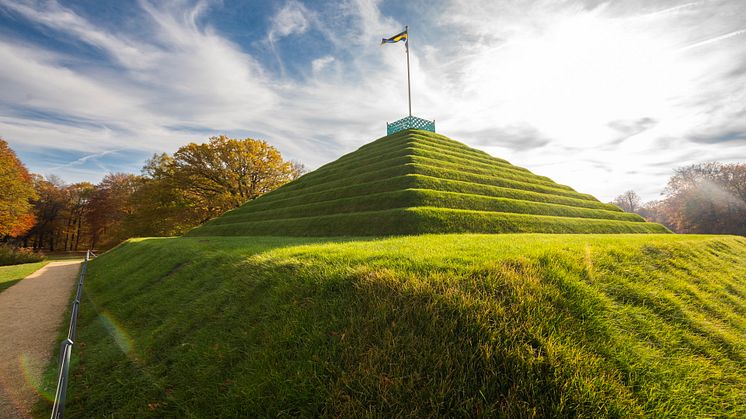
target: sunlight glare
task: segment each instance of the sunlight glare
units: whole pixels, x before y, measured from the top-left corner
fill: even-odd
[[[495,49],[476,60],[468,71],[473,79],[481,81],[478,95],[494,97],[490,113],[502,121],[507,120],[517,124],[529,124],[542,130],[546,135],[559,139],[567,145],[579,145],[588,138],[596,138],[597,144],[610,140],[616,133],[607,125],[610,120],[633,121],[645,118],[659,119],[667,114],[668,102],[687,82],[688,76],[671,43],[649,30],[640,29],[638,22],[603,18],[593,12],[563,19],[537,33],[527,33],[512,40],[503,48]]]

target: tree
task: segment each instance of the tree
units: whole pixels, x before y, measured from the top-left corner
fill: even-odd
[[[90,231],[90,246],[94,248],[100,245],[107,247],[133,236],[123,228],[124,221],[134,213],[132,202],[132,196],[141,182],[141,177],[133,174],[119,173],[110,173],[97,185],[89,200],[86,216]]]
[[[141,181],[131,197],[133,212],[123,223],[123,228],[134,236],[167,236],[181,234],[209,219],[238,206],[302,175],[305,170],[301,163],[284,161],[278,151],[265,142],[249,139],[237,140],[222,136],[211,138],[207,144],[189,144],[179,149],[172,157],[167,154],[154,155],[143,167]]]
[[[632,190],[628,190],[614,199],[612,203],[627,212],[634,213],[640,212],[641,204],[641,200],[639,196],[636,192]]]
[[[67,186],[63,191],[66,201],[65,215],[66,221],[63,229],[64,237],[64,250],[76,250],[80,248],[82,238],[88,235],[88,226],[85,222],[85,218],[89,209],[88,205],[92,196],[96,189],[94,185],[88,182],[81,182]]]
[[[290,172],[290,180],[294,180],[306,173],[306,170],[305,165],[300,162],[296,161],[291,161],[290,163],[291,167]]]
[[[724,164],[717,162],[712,162],[693,165],[677,169],[664,191],[667,214],[676,231],[686,233],[723,234],[733,234],[746,235],[746,164]]]
[[[36,220],[36,223],[24,238],[24,245],[32,244],[34,249],[38,250],[46,248],[50,251],[56,251],[57,237],[62,213],[66,206],[66,199],[63,190],[65,186],[63,181],[55,176],[44,177],[39,175],[33,175],[34,185],[38,198],[33,201]]]
[[[155,155],[147,161],[143,168],[140,183],[131,197],[132,215],[126,218],[124,228],[134,236],[170,236],[182,234],[200,223],[204,217],[200,212],[197,206],[177,187],[174,177],[174,159],[165,153],[159,155]]]
[[[632,210],[643,216],[646,220],[659,223],[678,233],[723,234],[731,234],[746,235],[746,164],[742,163],[725,164],[717,162],[708,162],[677,168],[668,183],[663,193],[665,198],[659,201],[652,201],[640,206],[638,195],[632,191],[628,191],[616,198],[613,203],[628,211]]]
[[[3,191],[0,195],[0,239],[9,236],[16,237],[24,234],[33,227],[35,220],[31,201],[37,198],[32,178],[27,169],[17,157],[15,153],[4,140],[0,139],[0,191]]]
[[[277,150],[265,142],[250,139],[236,140],[221,136],[211,138],[207,144],[189,144],[181,148],[172,156],[165,154],[155,155],[145,163],[141,176],[123,173],[109,174],[97,185],[85,182],[68,185],[53,175],[46,178],[38,175],[28,176],[33,194],[29,225],[34,225],[22,238],[26,246],[31,245],[36,249],[61,250],[77,250],[83,247],[108,247],[128,238],[138,236],[168,236],[181,234],[209,219],[259,196],[301,175],[305,170],[300,162],[286,162]]]
[[[188,197],[203,216],[201,221],[205,221],[230,209],[238,207],[276,188],[300,175],[303,169],[302,165],[285,161],[278,150],[263,141],[250,139],[239,140],[221,136],[212,138],[205,144],[191,143],[178,149],[173,157],[172,175],[176,186]]]
[[[646,203],[636,212],[647,220],[647,221],[661,224],[674,231],[676,231],[676,227],[672,222],[669,217],[670,210],[666,200],[655,200]]]

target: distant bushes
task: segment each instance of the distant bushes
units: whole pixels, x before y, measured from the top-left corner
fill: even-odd
[[[43,254],[35,253],[28,249],[22,248],[18,248],[4,244],[0,244],[0,266],[13,265],[27,263],[39,262],[44,259]]]

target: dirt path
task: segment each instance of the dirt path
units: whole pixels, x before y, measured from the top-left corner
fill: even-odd
[[[30,417],[30,411],[39,396],[36,390],[39,386],[44,368],[51,359],[51,352],[74,286],[76,282],[80,261],[65,261],[63,262],[52,262],[11,287],[0,293],[0,418],[21,418]]]

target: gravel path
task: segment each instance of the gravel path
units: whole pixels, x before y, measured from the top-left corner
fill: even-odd
[[[11,287],[0,293],[0,418],[23,418],[30,417],[31,409],[39,397],[37,391],[44,369],[52,357],[52,350],[77,278],[80,261],[65,261],[63,262],[52,262]]]

